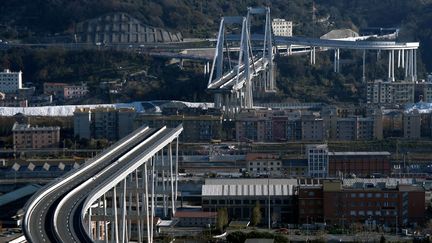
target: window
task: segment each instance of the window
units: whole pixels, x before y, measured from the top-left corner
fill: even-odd
[[[381,198],[381,193],[376,193],[375,196],[375,198]]]
[[[365,194],[364,196],[364,193],[359,193],[359,198],[364,198]]]
[[[367,197],[370,198],[372,198],[373,193],[372,195],[372,193],[367,193]]]
[[[357,215],[356,212],[357,211],[351,210],[350,213],[351,216],[356,216]]]
[[[364,214],[365,216],[364,211],[362,211],[362,210],[358,212],[359,217],[360,216],[364,216]]]
[[[351,198],[356,198],[356,193],[351,193]]]

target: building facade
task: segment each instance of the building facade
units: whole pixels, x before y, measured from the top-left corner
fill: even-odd
[[[33,149],[50,148],[54,148],[59,147],[60,137],[60,127],[32,127],[28,124],[23,124],[15,123],[12,127],[14,148],[17,149]]]
[[[318,145],[307,145],[306,148],[306,153],[308,161],[308,174],[310,177],[317,178],[326,178],[328,175],[328,168],[329,156],[328,146],[325,144],[322,144]]]
[[[413,103],[414,101],[415,83],[411,82],[402,81],[394,82],[380,80],[376,80],[372,82],[368,82],[367,87],[367,104],[391,105]]]
[[[22,73],[21,71],[17,72],[12,72],[8,69],[6,69],[2,72],[0,72],[0,92],[5,93],[18,93],[19,89],[22,89]]]
[[[277,18],[272,20],[272,26],[273,34],[276,36],[285,36],[289,37],[293,35],[293,23],[292,21],[288,21],[284,19],[281,19]]]
[[[297,184],[297,180],[287,179],[226,179],[222,180],[218,179],[207,179],[202,188],[202,207],[205,212],[216,212],[221,208],[227,208],[229,218],[235,220],[250,220],[252,215],[252,210],[256,204],[260,204],[262,215],[262,223],[267,225],[269,216],[269,208],[270,210],[270,220],[274,223],[295,223],[297,220],[297,199],[295,189]]]
[[[356,176],[360,177],[375,176],[391,176],[390,160],[391,154],[388,152],[329,152],[329,158],[328,175],[331,177],[343,177]]]
[[[60,99],[64,100],[81,98],[87,95],[88,93],[88,89],[86,84],[76,85],[71,85],[64,83],[46,83],[48,82],[44,83],[44,94],[49,95],[53,95],[56,99]]]
[[[299,185],[298,190],[298,199],[299,213],[298,224],[303,224],[324,223],[323,203],[324,204],[322,185],[304,184],[306,185]]]
[[[261,154],[254,153],[250,153],[246,155],[246,168],[250,175],[255,176],[282,176],[282,162],[277,155],[260,153]]]
[[[112,108],[97,108],[93,109],[85,108],[80,108],[75,110],[74,115],[74,135],[80,138],[92,139],[90,138],[99,139],[106,139],[113,141],[123,138],[135,129],[134,122],[136,115],[135,110],[131,108],[122,108],[118,109]]]
[[[183,125],[184,130],[179,138],[181,141],[188,142],[208,142],[214,139],[220,139],[221,134],[222,130],[222,124],[223,118],[221,114],[210,115],[208,114],[204,115],[200,114],[192,114],[166,115],[156,114],[152,115],[142,114],[137,117],[135,123],[136,121],[137,126],[146,125],[153,127],[160,127],[162,126],[175,127],[181,124]]]
[[[403,126],[404,138],[411,139],[420,139],[421,135],[422,119],[421,120],[422,117],[418,110],[414,110],[411,112],[407,112],[403,114]]]
[[[423,188],[415,185],[399,185],[393,188],[385,186],[373,185],[344,186],[341,180],[331,180],[323,182],[324,218],[328,224],[336,224],[347,227],[351,224],[356,222],[368,225],[374,227],[381,225],[392,227],[406,227],[418,225],[424,222],[425,204],[425,192]]]

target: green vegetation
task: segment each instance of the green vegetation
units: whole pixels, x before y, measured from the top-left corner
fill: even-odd
[[[216,229],[221,233],[222,233],[225,227],[228,223],[229,219],[228,218],[228,213],[226,208],[222,208],[218,210],[216,225]]]
[[[260,224],[261,222],[262,216],[261,212],[261,208],[259,202],[257,202],[252,211],[251,220],[251,224],[252,226],[256,226]]]
[[[247,233],[239,231],[236,231],[229,234],[228,234],[227,238],[227,242],[232,243],[241,243],[245,242],[246,239],[253,239],[251,238],[258,239],[274,239],[274,243],[288,243],[289,241],[286,237],[281,235],[269,233],[270,232],[262,232],[254,231]]]
[[[57,33],[71,35],[78,22],[104,14],[119,11],[128,13],[147,24],[182,32],[185,37],[216,37],[220,16],[245,15],[248,6],[270,6],[273,18],[285,18],[294,21],[294,34],[299,36],[318,37],[332,29],[339,28],[350,28],[357,31],[366,27],[400,27],[399,41],[421,41],[418,66],[419,79],[423,79],[432,69],[432,44],[432,0],[353,0],[349,1],[335,0],[311,0],[273,0],[212,1],[208,0],[84,0],[23,0],[21,1],[6,1],[0,6],[1,16],[0,39],[18,39],[30,41]],[[208,94],[203,94],[206,82],[201,72],[202,67],[195,66],[188,70],[181,70],[175,65],[166,66],[163,60],[133,54],[110,51],[84,51],[68,52],[58,49],[33,51],[26,49],[6,51],[0,60],[2,68],[21,69],[24,73],[24,80],[33,82],[39,89],[43,81],[75,82],[87,81],[95,95],[89,102],[108,102],[157,99],[210,100]],[[277,85],[280,91],[275,96],[267,97],[267,101],[291,100],[334,103],[339,102],[361,102],[364,95],[364,86],[361,82],[361,53],[353,51],[342,51],[341,58],[352,62],[341,65],[341,74],[332,73],[332,52],[318,53],[317,65],[313,66],[309,65],[307,56],[277,58],[278,68]],[[99,93],[99,83],[108,80],[123,80],[128,74],[145,69],[150,77],[143,82],[129,81],[121,94],[109,95],[105,93]],[[368,53],[367,58],[367,80],[386,77],[386,58],[377,59],[376,53]],[[401,70],[395,72],[401,77]]]
[[[206,84],[204,76],[201,71],[202,67],[191,64],[182,71],[176,64],[170,65],[166,64],[166,60],[133,53],[110,50],[93,50],[69,51],[62,49],[51,49],[43,50],[37,49],[16,48],[1,52],[0,62],[3,68],[9,68],[13,70],[23,70],[24,85],[31,81],[40,93],[44,82],[64,82],[68,83],[87,82],[92,96],[87,100],[81,100],[82,103],[123,102],[141,100],[164,99],[176,99],[190,101],[204,101],[209,99],[208,94],[203,93]],[[107,81],[115,81],[122,84],[122,91],[117,94],[109,94],[107,90],[100,89],[101,83]],[[128,81],[128,75],[144,70],[144,77],[138,81]]]

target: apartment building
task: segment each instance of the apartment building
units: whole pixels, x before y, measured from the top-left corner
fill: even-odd
[[[13,143],[15,149],[29,149],[52,148],[59,147],[60,137],[60,127],[56,126],[57,127],[32,127],[28,124],[23,124],[15,123],[12,128],[13,136]]]
[[[417,139],[421,138],[422,117],[418,110],[414,110],[411,112],[407,112],[403,114],[403,130],[404,138],[411,139]]]
[[[45,82],[43,88],[44,86],[44,94],[49,95],[53,95],[55,99],[60,99],[64,100],[80,98],[86,96],[88,93],[88,89],[86,84],[76,85],[72,85],[64,83],[51,83]]]
[[[18,93],[19,90],[22,89],[22,73],[21,71],[17,72],[12,72],[8,69],[6,69],[2,72],[0,72],[0,92],[5,93]]]
[[[312,116],[303,116],[301,122],[302,136],[302,140],[305,141],[322,141],[326,139],[327,137],[327,133],[325,127],[325,123],[323,119]]]
[[[404,104],[409,103],[413,103],[414,99],[415,83],[412,82],[402,81],[393,82],[380,80],[376,80],[367,83],[367,104],[391,105]]]
[[[106,139],[113,141],[120,139],[127,135],[135,129],[134,122],[136,115],[135,110],[131,108],[122,108],[118,109],[112,108],[97,108],[93,109],[85,108],[80,108],[75,110],[74,115],[74,135],[79,137],[88,139],[92,138],[99,139]]]
[[[292,21],[288,21],[284,19],[281,19],[277,18],[272,20],[272,26],[273,34],[276,36],[284,36],[289,37],[293,35],[293,23]]]
[[[324,121],[309,111],[291,110],[246,110],[238,114],[235,121],[236,129],[236,137],[237,141],[277,142],[286,141],[298,141],[302,140],[318,141],[322,140],[326,137],[326,133],[324,129]]]
[[[178,114],[173,115],[149,114],[140,114],[136,119],[135,123],[140,126],[143,125],[147,125],[151,127],[160,127],[162,126],[175,127],[181,124],[183,125],[184,130],[179,138],[181,141],[188,142],[208,142],[213,139],[220,139],[221,134],[222,130],[222,126],[223,118],[221,114],[208,115],[198,114]]]

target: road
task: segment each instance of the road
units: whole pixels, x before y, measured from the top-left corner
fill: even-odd
[[[89,193],[99,185],[102,184],[110,178],[116,172],[122,170],[122,168],[127,167],[129,162],[138,157],[152,146],[162,139],[167,134],[163,132],[158,134],[149,140],[138,149],[131,153],[126,155],[118,160],[118,163],[106,170],[101,171],[95,170],[89,173],[85,181],[82,186],[71,191],[64,200],[61,201],[56,209],[58,215],[54,219],[57,226],[58,240],[61,242],[91,242],[91,239],[87,238],[86,235],[81,226],[81,212],[83,204]],[[98,174],[96,179],[92,176]]]
[[[23,231],[30,242],[57,242],[53,227],[53,214],[56,207],[61,198],[75,187],[83,182],[89,176],[101,170],[121,156],[142,141],[150,134],[154,132],[154,129],[142,128],[116,143],[106,150],[97,155],[96,157],[85,163],[85,165],[76,170],[70,172],[63,177],[55,180],[44,188],[30,199],[28,205],[26,205],[26,213],[23,225]]]

